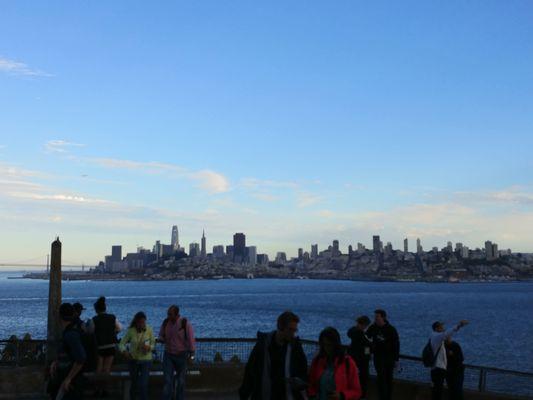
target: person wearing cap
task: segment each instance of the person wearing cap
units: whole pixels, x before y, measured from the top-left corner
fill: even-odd
[[[435,360],[431,372],[431,379],[433,384],[432,389],[432,400],[441,400],[443,388],[447,373],[447,354],[445,346],[446,340],[450,338],[463,327],[467,325],[469,321],[463,320],[452,328],[446,329],[444,323],[440,321],[437,321],[432,324],[432,329],[433,331],[430,338],[430,341]]]
[[[78,400],[82,399],[83,393],[83,383],[82,370],[86,359],[86,355],[81,338],[81,332],[77,328],[75,322],[75,312],[73,306],[69,303],[62,303],[59,310],[60,320],[60,324],[63,331],[61,345],[58,354],[58,359],[52,363],[50,370],[52,379],[48,391],[52,399],[62,398],[64,400]]]

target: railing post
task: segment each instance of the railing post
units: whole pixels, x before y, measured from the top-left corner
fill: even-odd
[[[486,380],[487,372],[484,368],[480,368],[479,374],[478,391],[481,392],[485,392],[486,388]]]

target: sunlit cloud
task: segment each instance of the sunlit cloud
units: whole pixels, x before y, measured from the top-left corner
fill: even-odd
[[[63,140],[51,140],[45,143],[45,150],[50,153],[67,153],[69,149],[69,148],[76,147],[81,147],[85,146],[84,144],[76,143],[71,142]]]
[[[322,201],[322,197],[311,193],[305,192],[299,192],[297,195],[297,206],[301,208],[303,208],[311,206],[316,204]]]
[[[18,76],[35,77],[51,77],[52,75],[43,71],[33,68],[22,62],[20,62],[0,56],[0,72],[10,75]]]

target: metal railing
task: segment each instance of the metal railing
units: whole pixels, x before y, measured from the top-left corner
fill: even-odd
[[[475,391],[526,396],[533,397],[533,373],[466,364],[464,387]],[[257,339],[247,338],[197,338],[196,362],[200,364],[226,363],[245,364]],[[0,366],[15,366],[44,365],[46,352],[46,340],[2,340],[0,344]],[[395,378],[398,379],[426,384],[430,384],[430,376],[429,369],[425,368],[420,357],[401,355],[401,368],[395,373]],[[318,349],[318,342],[309,340],[300,340],[309,361],[311,361]],[[158,369],[163,358],[164,350],[162,344],[157,344],[154,354],[154,368]],[[122,361],[118,355],[117,364]]]

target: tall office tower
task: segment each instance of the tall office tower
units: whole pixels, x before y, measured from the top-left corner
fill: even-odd
[[[350,245],[348,247],[348,253],[350,256],[353,252],[353,247],[354,246]]]
[[[256,265],[257,261],[257,247],[255,246],[249,246],[248,248],[247,246],[248,260],[248,264],[252,266]]]
[[[387,242],[387,244],[384,248],[384,253],[387,257],[392,255],[393,249],[391,242]]]
[[[318,258],[318,244],[313,244],[311,247],[311,258],[314,259]]]
[[[113,246],[112,247],[112,252],[111,256],[113,261],[121,261],[122,259],[122,246],[120,245],[115,245]]]
[[[450,252],[454,251],[453,250],[453,245],[451,241],[448,241],[447,244],[447,250]]]
[[[226,254],[228,258],[232,261],[233,261],[234,255],[234,246],[232,245],[227,245],[226,248]]]
[[[357,250],[358,252],[362,252],[365,251],[365,246],[361,243],[357,243]]]
[[[491,241],[486,241],[485,244],[485,249],[486,259],[488,260],[492,260],[493,258],[493,245]]]
[[[200,254],[200,247],[198,243],[190,243],[189,248],[189,256],[192,257],[198,257]]]
[[[177,225],[174,225],[172,228],[171,240],[171,244],[174,250],[179,250],[179,234]]]
[[[455,252],[457,252],[461,254],[463,248],[463,244],[459,242],[457,242],[455,248]]]
[[[202,257],[206,257],[207,256],[206,243],[205,230],[204,230],[202,235],[201,244],[201,255]]]
[[[373,238],[373,252],[377,254],[378,253],[380,253],[381,249],[381,245],[380,236],[378,235],[374,235]]]
[[[216,245],[214,246],[213,247],[213,256],[216,258],[221,258],[225,256],[224,250],[224,246],[222,245]]]
[[[235,233],[233,239],[233,258],[234,262],[241,263],[243,262],[245,258],[246,246],[246,238],[245,234],[241,233]]]
[[[495,243],[493,243],[492,248],[492,253],[493,259],[499,258],[499,256],[498,245]]]
[[[422,247],[420,238],[417,238],[417,253],[419,254],[423,252],[423,248]]]
[[[462,249],[462,257],[466,259],[468,259],[470,255],[469,248],[467,246],[463,246]]]
[[[409,249],[408,251],[408,240],[406,237],[404,240],[404,253],[408,253]]]
[[[286,263],[287,259],[286,254],[285,252],[278,252],[276,256],[276,263],[281,264]]]
[[[333,240],[333,249],[335,252],[339,252],[339,241],[337,240]]]
[[[300,259],[300,261],[303,257],[303,248],[299,248],[298,251],[298,259]]]

